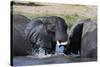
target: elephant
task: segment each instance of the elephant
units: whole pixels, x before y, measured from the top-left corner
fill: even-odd
[[[35,18],[31,20],[26,17],[22,15],[16,14],[17,15],[12,15],[12,21],[11,19],[12,24],[11,29],[12,27],[12,33],[11,31],[12,37],[11,36],[12,44],[12,50],[13,56],[23,56],[32,55],[33,52],[37,52],[38,54],[38,49],[39,51],[40,47],[44,49],[45,50],[45,54],[55,54],[56,45],[56,41],[60,41],[58,42],[62,43],[67,41],[68,34],[67,36],[67,23],[66,25],[65,20],[60,17],[54,16],[44,16]]]
[[[58,41],[61,43],[62,42],[66,42],[67,40],[68,35],[67,34],[67,23],[66,25],[65,20],[60,17],[54,16],[41,16],[43,17],[38,17],[34,19],[29,23],[28,24],[25,30],[25,32],[26,36],[25,34],[27,41],[28,41],[32,44],[33,52],[39,52],[39,50],[40,46],[44,51],[45,49],[45,55],[50,54],[55,54],[56,44],[57,40]]]
[[[25,40],[25,35],[24,31],[26,26],[30,21],[31,20],[26,17],[22,15],[16,14],[13,15],[11,15],[11,24],[12,22],[11,29],[11,37],[12,35],[11,40],[12,40],[11,49],[12,49],[11,52],[13,56],[23,56],[31,54],[31,46],[28,41]]]
[[[67,55],[72,53],[76,54],[80,54],[80,57],[87,58],[96,58],[97,56],[97,26],[96,22],[92,20],[89,18],[90,19],[86,19],[78,21],[75,25],[72,26],[69,37],[68,36],[69,44],[67,46],[65,53],[66,55],[67,53]]]
[[[85,23],[84,22],[84,27],[82,33],[83,31],[82,36],[81,49],[81,57],[95,58],[96,60],[97,56],[97,25],[95,21],[93,22],[89,23],[91,22]]]

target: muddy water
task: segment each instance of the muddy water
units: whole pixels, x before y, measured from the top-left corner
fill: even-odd
[[[16,66],[23,66],[32,65],[36,65],[49,64],[53,64],[66,63],[80,62],[89,61],[96,61],[96,59],[86,58],[73,57],[69,56],[58,55],[58,56],[47,57],[43,58],[35,58],[32,56],[24,56],[14,57],[13,60],[13,65]]]

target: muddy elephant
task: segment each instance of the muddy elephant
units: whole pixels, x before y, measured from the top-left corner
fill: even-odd
[[[61,18],[56,16],[46,16],[44,17],[40,17],[36,18],[30,22],[27,26],[25,30],[25,33],[27,37],[26,36],[27,41],[28,41],[32,44],[33,52],[38,52],[38,50],[40,47],[45,50],[45,54],[55,54],[56,45],[56,41],[63,42],[67,41],[67,36],[68,38],[67,31],[67,25],[64,20],[64,19]]]
[[[30,21],[31,20],[26,17],[21,15],[12,15],[12,52],[14,56],[22,56],[31,55],[34,51],[38,52],[39,47],[43,48],[45,50],[45,54],[54,54],[55,52],[56,45],[56,41],[63,42],[67,41],[67,25],[63,19],[59,17],[55,16],[41,17],[36,18]]]
[[[92,19],[84,19],[86,20],[82,20],[77,23],[72,27],[69,37],[69,39],[67,39],[71,42],[67,45],[67,51],[66,49],[65,54],[69,54],[73,53],[76,54],[80,53],[80,57],[91,58],[96,58],[97,56],[97,26],[96,22],[91,20]]]

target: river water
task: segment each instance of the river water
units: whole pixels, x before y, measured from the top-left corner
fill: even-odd
[[[13,57],[13,61],[12,61],[14,66],[23,66],[32,65],[36,65],[49,64],[55,64],[68,63],[79,62],[92,61],[96,61],[96,59],[88,58],[81,58],[77,57],[65,56],[61,55],[57,55],[55,56],[48,57],[42,58],[36,58],[32,56],[25,56]]]
[[[23,66],[32,65],[36,65],[49,64],[56,64],[67,63],[80,62],[92,61],[96,61],[96,59],[88,58],[80,58],[79,55],[74,55],[74,54],[67,56],[69,55],[64,55],[63,53],[63,49],[65,48],[61,47],[59,50],[59,46],[56,46],[56,54],[54,55],[45,55],[45,51],[41,48],[39,48],[39,53],[35,54],[36,55],[26,56],[18,56],[11,58],[14,60],[12,61],[14,66]]]

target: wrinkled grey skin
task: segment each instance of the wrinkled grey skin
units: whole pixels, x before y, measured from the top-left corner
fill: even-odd
[[[55,16],[49,16],[45,17],[39,17],[34,20],[31,21],[27,26],[25,30],[25,33],[27,37],[26,38],[32,45],[33,50],[37,50],[37,53],[40,46],[41,47],[45,50],[45,54],[54,54],[55,52],[56,42],[57,40],[61,42],[67,41],[67,33],[66,35],[67,31],[67,26],[65,22],[62,18]]]
[[[67,25],[66,26],[65,22],[62,18],[54,16],[48,17],[41,17],[37,18],[33,21],[30,22],[30,20],[24,16],[20,15],[14,15],[12,16],[13,30],[12,32],[13,36],[12,40],[13,44],[13,55],[16,56],[23,56],[28,55],[32,53],[32,48],[34,49],[38,49],[39,47],[43,47],[41,48],[45,49],[47,55],[47,53],[53,53],[54,55],[55,50],[56,40],[58,40],[62,42],[62,41],[66,41],[67,39],[67,33],[66,35]]]
[[[82,35],[81,50],[81,57],[86,57],[93,58],[97,58],[97,26],[96,22],[92,22],[90,23],[89,21],[88,23],[84,23],[83,31],[81,32],[83,32]]]
[[[12,52],[14,56],[22,56],[31,54],[31,46],[25,39],[25,35],[24,31],[26,26],[29,21],[30,23],[30,21],[27,17],[20,15],[12,15],[12,38],[13,36],[12,41]]]
[[[67,47],[68,47],[66,51],[64,52],[67,54],[73,53],[78,54],[78,50],[80,53],[80,57],[91,58],[96,58],[97,56],[97,27],[96,22],[91,21],[91,19],[85,19],[87,20],[82,20],[80,21],[72,27],[72,30],[69,37],[70,42]]]

